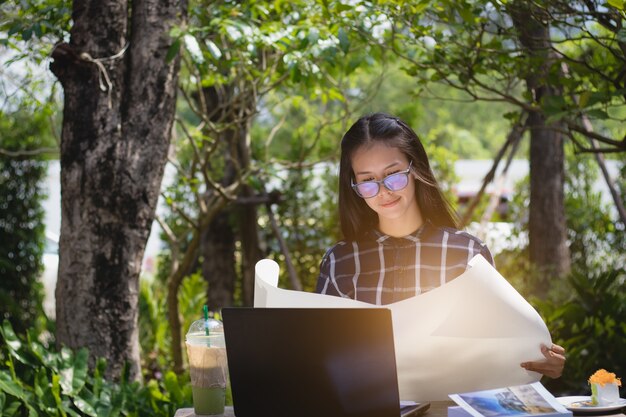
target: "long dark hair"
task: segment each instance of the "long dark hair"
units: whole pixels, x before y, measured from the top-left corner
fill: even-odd
[[[417,185],[415,189],[417,202],[424,220],[428,220],[437,226],[457,227],[456,217],[449,203],[444,197],[432,172],[426,152],[416,133],[404,122],[398,118],[382,113],[374,113],[362,117],[355,122],[345,134],[341,142],[341,155],[339,175],[339,200],[338,204],[341,228],[345,240],[355,240],[372,228],[377,226],[378,220],[377,214],[354,191],[351,186],[351,182],[354,178],[351,160],[354,153],[357,149],[366,144],[381,143],[387,146],[398,148],[412,162],[413,172],[417,177]]]

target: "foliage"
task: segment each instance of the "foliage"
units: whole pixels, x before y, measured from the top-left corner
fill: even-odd
[[[170,334],[167,320],[166,287],[161,281],[142,279],[140,285],[139,310],[139,331],[142,356],[142,367],[145,379],[161,379],[171,365]],[[183,281],[178,295],[181,308],[182,325],[183,331],[187,330],[192,322],[201,318],[205,299],[207,285],[200,273],[194,273]]]
[[[603,200],[603,193],[598,189],[598,185],[605,182],[594,156],[577,154],[573,146],[567,146],[566,151],[565,206],[568,239],[573,270],[603,272],[618,269],[623,269],[626,265],[626,236],[623,225],[616,217],[616,213],[612,203]],[[497,264],[502,267],[502,274],[515,281],[516,288],[526,294],[532,293],[534,272],[528,262],[527,245],[529,194],[529,181],[528,177],[516,185],[516,192],[509,206],[510,216],[515,225],[514,235],[510,238],[524,242],[521,249],[503,253],[498,257]],[[623,192],[624,178],[618,173],[615,177],[618,190],[622,196],[622,200],[626,200],[626,196]],[[552,285],[557,293],[562,290],[556,282]],[[623,157],[617,163],[624,169]]]
[[[172,359],[170,346],[171,342],[169,327],[167,321],[166,288],[162,281],[142,279],[140,283],[139,312],[139,335],[141,350],[143,376],[145,380],[156,381],[160,383],[166,383],[165,378],[171,378]],[[184,330],[189,329],[192,322],[201,318],[206,295],[207,284],[200,273],[194,273],[183,281],[179,294],[180,313],[183,318],[181,325]],[[185,402],[189,403],[188,392],[189,373],[187,371],[178,375],[178,380],[183,388]],[[226,398],[226,405],[232,405],[232,393],[227,385]]]
[[[0,233],[3,237],[0,241],[0,277],[0,317],[9,319],[20,332],[36,324],[37,315],[41,313],[42,287],[38,280],[42,268],[41,264],[44,240],[43,212],[41,205],[42,195],[39,191],[39,183],[44,175],[46,166],[45,162],[26,160],[21,161],[0,157],[0,193],[3,197],[0,203]]]
[[[184,55],[176,146],[177,181],[164,193],[172,214],[165,222],[178,240],[178,255],[186,251],[192,232],[210,210],[200,210],[223,182],[225,161],[238,159],[231,150],[238,147],[223,140],[223,134],[239,123],[251,128],[245,142],[251,151],[252,163],[237,174],[237,180],[250,185],[258,192],[280,189],[283,199],[276,208],[278,222],[306,290],[312,289],[322,251],[340,237],[336,213],[336,162],[340,137],[358,113],[384,110],[404,118],[423,138],[438,178],[451,197],[454,158],[491,156],[501,145],[510,121],[531,101],[521,86],[527,70],[538,63],[520,52],[504,1],[409,1],[375,2],[360,0],[347,4],[341,1],[243,2],[190,1],[190,25],[172,30],[174,40],[169,58],[182,51]],[[623,62],[620,46],[624,41],[624,28],[614,31],[597,22],[583,2],[555,2],[532,2],[553,6],[555,50],[570,69],[570,78],[563,77],[557,64],[549,75],[564,85],[563,97],[538,103],[545,115],[569,121],[577,128],[581,111],[590,116],[601,135],[623,136],[623,86],[619,85]],[[606,284],[620,267],[615,258],[624,253],[624,225],[615,224],[589,185],[589,162],[570,160],[567,206],[569,233],[576,277],[556,287],[540,307],[555,335],[568,349],[568,373],[590,366],[574,347],[585,330],[605,337],[612,328],[606,317],[611,310],[595,305],[585,310],[593,318],[586,327],[566,327],[583,308],[565,297],[575,288],[594,287],[598,297],[614,298],[615,284]],[[18,60],[27,56],[42,61],[55,41],[67,36],[70,15],[67,2],[0,1],[2,43],[14,51]],[[166,298],[167,278],[172,261],[167,253],[159,264],[159,277],[153,282],[141,282],[139,324],[144,376],[157,391],[166,381],[171,360]],[[531,293],[533,282],[526,249],[500,255],[495,263],[523,294]],[[192,318],[198,317],[206,290],[199,274],[184,278],[179,297],[184,332]],[[522,188],[513,207],[523,238],[528,200],[528,188]],[[263,244],[273,255],[281,252],[267,225],[267,216],[259,215]],[[41,122],[36,113],[11,127],[24,144],[36,136],[18,130]],[[202,92],[213,90],[228,97],[214,108],[202,104]],[[616,22],[616,1],[610,1],[603,16]],[[23,364],[16,367],[23,382],[30,371]],[[573,127],[570,134],[579,146],[585,141]],[[592,346],[587,339],[588,353],[607,346]],[[623,273],[611,282],[623,284]],[[281,268],[281,281],[285,281],[286,268]]]
[[[48,132],[48,117],[52,108],[44,106],[38,111],[33,109],[34,105],[28,98],[22,98],[18,103],[8,90],[4,89],[0,93],[4,100],[4,108],[0,109],[0,219],[0,277],[0,317],[10,319],[13,325],[20,332],[36,324],[36,317],[41,311],[42,290],[38,278],[42,267],[41,263],[44,241],[43,211],[40,203],[45,196],[41,189],[41,183],[46,173],[47,164],[40,155],[32,151],[51,142]]]
[[[623,354],[626,349],[626,294],[623,290],[626,284],[624,234],[620,232],[621,223],[615,221],[609,207],[602,202],[599,193],[594,190],[593,184],[598,178],[598,167],[592,156],[574,155],[570,146],[565,194],[568,231],[572,260],[572,273],[564,280],[552,280],[550,291],[540,297],[531,297],[536,273],[528,263],[527,247],[501,254],[496,261],[500,266],[499,270],[538,310],[546,322],[554,342],[566,348],[567,361],[563,376],[557,380],[544,379],[544,383],[553,393],[561,395],[580,395],[588,392],[587,379],[597,369],[604,368],[621,375],[626,373],[626,358]],[[518,192],[511,206],[513,216],[518,226],[517,237],[525,233],[528,204],[528,178],[518,185]]]
[[[568,134],[578,149],[589,149],[586,137],[594,137],[602,142],[605,148],[624,151],[619,141],[623,134],[623,129],[617,126],[624,121],[624,82],[620,75],[624,65],[624,6],[619,2],[585,1],[518,1],[464,0],[435,3],[405,1],[391,2],[381,7],[387,15],[389,27],[383,39],[371,39],[385,45],[406,63],[404,67],[423,96],[432,95],[431,84],[443,84],[463,92],[471,100],[501,103],[525,111],[541,111],[551,121],[562,120],[569,130]],[[549,45],[537,55],[521,53],[519,34],[512,21],[512,17],[521,10],[549,27]],[[523,87],[523,82],[531,73],[543,79],[537,81],[562,89],[563,93],[533,102],[533,98]],[[582,124],[579,117],[583,113],[603,129],[597,129],[595,134]],[[554,62],[542,75],[538,71],[548,55]],[[373,7],[366,0],[361,5],[381,12],[380,8]],[[507,118],[516,117],[510,109]]]
[[[537,306],[546,320],[551,331],[554,342],[561,345],[566,349],[567,361],[563,376],[559,379],[546,382],[547,387],[553,392],[576,395],[589,391],[586,381],[597,369],[603,368],[622,376],[626,374],[626,299],[626,294],[623,290],[626,283],[626,272],[622,269],[603,272],[587,272],[583,270],[575,271],[568,277],[565,292],[569,294],[562,300],[537,301]]]
[[[567,160],[568,174],[565,185],[566,197],[565,203],[566,209],[570,250],[572,254],[572,263],[581,270],[596,271],[606,271],[626,267],[626,237],[623,224],[615,219],[611,209],[613,204],[607,204],[602,199],[602,193],[594,188],[594,183],[600,181],[604,183],[605,179],[600,176],[598,165],[593,156],[574,155],[570,155]],[[618,178],[618,186],[624,182],[623,177]]]
[[[626,238],[623,224],[615,219],[610,205],[603,203],[599,192],[594,191],[593,182],[597,177],[597,164],[593,156],[568,158],[569,174],[566,184],[566,208],[568,215],[569,240],[574,271],[567,281],[567,285],[551,304],[539,304],[550,324],[555,338],[563,343],[568,350],[568,363],[558,387],[580,393],[589,388],[580,383],[599,368],[608,369],[620,376],[626,374],[626,295],[624,291],[626,284]],[[626,201],[623,189],[625,182],[623,176],[617,176],[617,186],[622,188],[622,202]]]
[[[334,185],[328,182],[335,182],[336,178],[333,174],[335,168],[334,164],[327,163],[317,165],[313,167],[302,167],[285,170],[279,173],[277,189],[281,190],[281,201],[275,209],[275,217],[282,235],[288,247],[290,256],[298,276],[305,291],[314,291],[320,260],[325,249],[331,246],[338,236],[332,234],[333,230],[338,231],[336,211]],[[289,288],[288,272],[285,266],[285,259],[277,242],[273,235],[266,216],[262,216],[259,220],[265,238],[269,245],[268,252],[272,253],[279,264],[284,266],[280,268],[280,287]],[[318,233],[322,228],[330,233]]]
[[[0,68],[0,234],[0,277],[0,317],[9,319],[19,333],[34,326],[39,332],[48,324],[41,313],[42,287],[38,280],[42,267],[42,257],[45,239],[44,214],[41,205],[45,196],[41,184],[46,173],[47,154],[56,154],[56,145],[51,134],[55,117],[54,89],[43,74],[41,66],[37,64],[43,57],[39,47],[32,46],[38,51],[34,54],[24,41],[49,36],[56,28],[56,12],[65,13],[51,8],[39,2],[28,1],[19,3],[11,1],[0,3],[0,53],[3,64]],[[10,68],[9,64],[22,60]]]
[[[10,61],[29,60],[39,62],[43,61],[49,57],[54,44],[68,36],[71,13],[70,2],[63,0],[24,0],[18,1],[11,0],[0,2],[0,44],[9,48],[17,54]]]
[[[191,386],[171,372],[166,373],[161,381],[151,380],[143,386],[137,382],[130,382],[126,371],[118,383],[111,382],[103,378],[107,363],[102,359],[97,360],[93,370],[88,369],[88,353],[85,348],[74,353],[66,347],[57,352],[50,346],[45,346],[36,340],[33,332],[29,332],[25,339],[17,336],[6,319],[1,327],[3,364],[0,368],[0,410],[3,416],[82,416],[103,417],[112,416],[156,416],[171,417],[177,409],[184,405],[191,405]]]

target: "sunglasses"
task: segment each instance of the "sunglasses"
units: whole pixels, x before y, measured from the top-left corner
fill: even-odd
[[[380,191],[380,184],[383,184],[386,189],[393,192],[403,190],[408,184],[408,179],[412,164],[412,160],[407,169],[390,175],[380,180],[373,180],[357,183],[351,182],[352,187],[359,197],[366,199],[376,197]]]

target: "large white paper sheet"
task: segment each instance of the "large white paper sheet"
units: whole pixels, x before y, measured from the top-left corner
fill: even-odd
[[[551,337],[545,324],[537,312],[482,256],[478,255],[470,261],[470,268],[463,274],[445,285],[413,298],[380,307],[391,309],[392,315],[400,398],[404,400],[426,401],[447,400],[449,394],[525,384],[539,380],[540,374],[527,371],[520,367],[520,362],[544,359],[540,351],[541,344],[551,346]],[[262,260],[256,264],[254,307],[272,307],[373,308],[371,304],[339,297],[281,289],[277,287],[279,267],[273,260]]]

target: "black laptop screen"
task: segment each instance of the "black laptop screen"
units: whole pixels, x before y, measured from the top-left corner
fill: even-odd
[[[335,309],[225,308],[222,312],[224,323],[228,362],[235,413],[237,417],[323,416],[328,417],[385,417],[400,416],[391,314],[388,309]]]

